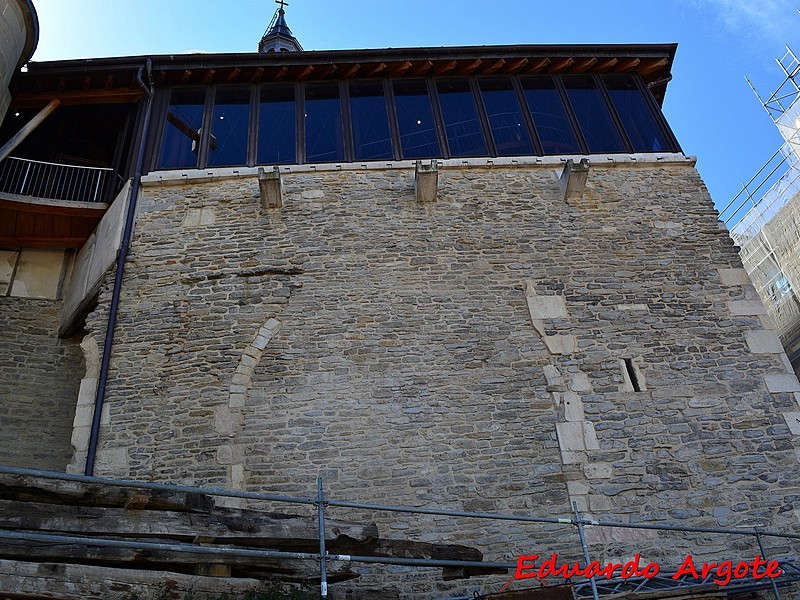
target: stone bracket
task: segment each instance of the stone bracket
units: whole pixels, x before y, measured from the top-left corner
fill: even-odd
[[[415,193],[417,202],[424,203],[437,201],[438,175],[438,163],[435,159],[428,164],[423,164],[422,161],[417,161],[415,167]]]
[[[271,171],[265,171],[263,167],[259,167],[258,176],[261,204],[263,209],[274,209],[282,207],[283,188],[281,174],[278,166],[274,166]]]
[[[576,165],[572,159],[567,160],[559,179],[559,183],[564,200],[579,199],[583,196],[588,178],[589,168],[589,160],[584,158]]]

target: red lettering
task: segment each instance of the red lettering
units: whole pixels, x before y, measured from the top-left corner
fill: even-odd
[[[553,553],[550,558],[543,562],[539,568],[538,573],[538,578],[543,578],[549,575],[559,576],[558,569],[556,564],[557,558],[557,554]]]
[[[626,579],[635,576],[641,576],[642,574],[639,570],[639,566],[640,554],[636,553],[632,561],[629,561],[624,564],[622,568],[621,577],[622,579]]]
[[[699,579],[699,576],[696,570],[691,554],[688,554],[681,565],[678,570],[672,578],[673,580],[677,580],[682,576],[690,573],[695,579]]]
[[[714,583],[721,586],[729,585],[732,575],[732,563],[729,561],[725,561],[717,567],[717,575],[722,579],[715,579]]]
[[[644,577],[649,579],[655,577],[659,573],[660,569],[659,565],[656,563],[648,563],[645,567],[642,573]]]
[[[773,579],[778,577],[784,573],[780,568],[778,562],[773,560],[768,562],[766,568],[766,576]]]
[[[734,568],[733,574],[736,579],[740,579],[746,577],[748,573],[750,565],[746,562],[742,561],[743,562],[738,563]],[[740,569],[742,566],[744,569],[742,572]]]
[[[608,563],[604,568],[598,571],[597,575],[604,575],[608,579],[612,579],[616,570],[621,570],[623,566],[621,563]]]
[[[753,568],[753,575],[754,579],[759,580],[766,576],[766,571],[759,573],[758,568],[766,565],[768,562],[759,555],[758,554],[751,564]]]
[[[716,563],[706,563],[704,562],[702,566],[701,576],[704,581],[713,569],[719,565]]]
[[[581,570],[580,565],[577,561],[572,567],[571,572],[566,564],[563,566],[565,575],[564,573],[563,578],[567,579],[571,578],[577,575],[580,576],[586,576],[583,570]],[[588,572],[588,566],[587,569]]]
[[[537,577],[537,573],[524,574],[523,571],[534,570],[535,568],[535,562],[539,555],[524,555],[518,557],[516,573],[516,579],[534,578]]]

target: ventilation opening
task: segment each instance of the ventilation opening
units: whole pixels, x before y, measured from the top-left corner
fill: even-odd
[[[634,391],[637,392],[643,391],[643,383],[636,367],[635,367],[631,358],[624,358],[624,364],[628,379]]]

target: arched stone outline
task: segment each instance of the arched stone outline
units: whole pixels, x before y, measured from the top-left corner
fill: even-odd
[[[236,443],[236,439],[241,431],[245,404],[248,390],[252,383],[252,377],[266,347],[271,340],[281,329],[281,322],[271,317],[259,330],[252,341],[243,352],[229,387],[228,402],[216,410],[214,427],[217,433],[229,436],[231,443],[220,446],[217,451],[217,461],[227,467],[227,482],[230,490],[245,490],[245,450],[244,445]]]

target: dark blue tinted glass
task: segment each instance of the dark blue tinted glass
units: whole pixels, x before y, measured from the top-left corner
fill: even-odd
[[[247,151],[249,134],[250,88],[223,88],[217,88],[211,125],[211,135],[209,143],[208,166],[226,166],[245,165],[247,161]]]
[[[403,158],[428,158],[441,156],[430,99],[425,81],[394,81],[394,87],[395,103]]]
[[[258,140],[257,164],[269,164],[292,163],[296,162],[296,107],[294,86],[268,86],[261,89],[259,105]]]
[[[534,153],[533,144],[521,111],[518,100],[510,79],[493,79],[480,81],[480,87],[497,153],[500,156],[529,155]]]
[[[157,168],[162,169],[172,169],[192,167],[197,167],[205,101],[205,88],[195,90],[173,90],[167,114]]]
[[[635,152],[651,152],[670,151],[671,147],[664,133],[656,121],[656,118],[631,75],[615,75],[602,77],[610,98]]]
[[[305,120],[306,162],[326,162],[343,161],[344,155],[341,109],[338,85],[309,85],[305,92]]]
[[[349,88],[354,154],[355,160],[365,160],[388,159],[393,157],[391,138],[382,82],[369,82],[367,83],[351,83]]]
[[[625,147],[599,90],[591,77],[576,76],[572,77],[567,76],[562,79],[571,105],[587,144],[590,153],[610,153],[625,152]]]
[[[436,82],[442,114],[451,157],[485,156],[488,154],[483,132],[478,118],[475,100],[468,81],[464,79],[447,79]]]
[[[533,77],[522,80],[522,85],[529,110],[541,143],[544,154],[549,155],[581,153],[581,150],[559,93],[552,78],[548,77]]]

